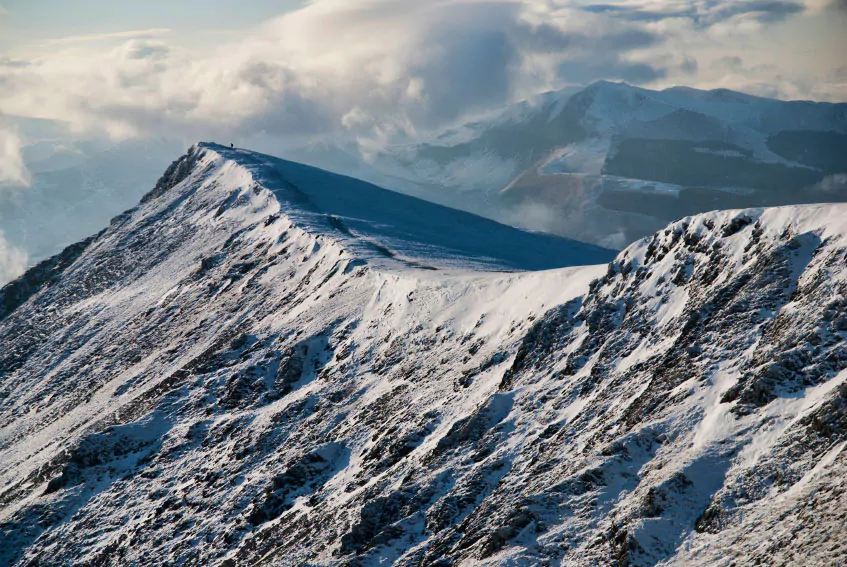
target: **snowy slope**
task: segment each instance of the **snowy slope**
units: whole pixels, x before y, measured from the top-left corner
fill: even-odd
[[[497,272],[495,267],[517,269],[518,257],[494,244],[478,259],[476,245],[499,242],[501,226],[433,207],[429,224],[415,224],[421,209],[384,217],[378,189],[266,156],[201,144],[171,167],[153,192],[99,235],[66,251],[0,293],[0,563],[19,565],[585,565],[834,565],[844,562],[847,546],[843,532],[847,389],[847,207],[835,205],[721,212],[685,219],[623,251],[611,264],[531,272]],[[477,243],[449,241],[456,221],[472,228]],[[513,230],[511,237],[547,246],[540,236]]]
[[[273,189],[282,205],[280,213],[313,235],[330,236],[349,252],[373,265],[382,265],[379,259],[406,260],[408,264],[437,268],[450,267],[488,269],[541,269],[597,263],[610,260],[614,254],[601,248],[545,234],[526,232],[473,215],[387,190],[359,180],[334,174],[300,164],[246,151],[233,150],[215,145],[201,145],[215,150],[224,160],[232,159],[260,185]]]

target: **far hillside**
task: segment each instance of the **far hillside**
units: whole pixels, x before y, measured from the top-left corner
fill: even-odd
[[[300,159],[385,184],[440,202],[509,223],[619,249],[679,218],[716,209],[847,201],[847,105],[761,98],[727,90],[704,91],[682,87],[656,91],[620,83],[598,82],[582,90],[566,89],[514,105],[494,115],[424,140],[391,147],[368,164],[355,161],[353,148],[322,147],[297,154]]]

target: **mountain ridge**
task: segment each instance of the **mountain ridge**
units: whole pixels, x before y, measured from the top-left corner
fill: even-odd
[[[847,557],[843,531],[847,432],[847,204],[724,211],[684,218],[626,248],[610,264],[513,273],[490,271],[492,262],[456,265],[457,253],[446,254],[448,269],[429,270],[344,249],[344,236],[302,199],[279,198],[261,184],[262,161],[242,166],[198,145],[194,162],[178,161],[141,205],[118,217],[50,280],[0,321],[0,561],[18,567],[78,562],[90,564],[277,565],[628,565],[830,565]],[[312,197],[322,190],[300,183],[295,188]],[[349,224],[363,235],[369,224]],[[446,257],[429,250],[429,261]]]
[[[511,225],[554,234],[617,250],[681,217],[719,208],[738,208],[846,200],[844,156],[847,152],[844,103],[813,103],[809,101],[780,101],[718,89],[707,92],[680,86],[657,91],[602,81],[584,87],[571,87],[546,93],[479,116],[447,130],[406,136],[363,149],[355,140],[322,139],[304,147],[258,135],[244,139],[242,145],[259,145],[266,153],[279,154],[282,146],[290,158]],[[25,137],[24,160],[33,175],[33,186],[25,193],[4,190],[0,216],[3,234],[14,254],[7,280],[24,268],[23,253],[33,265],[101,227],[111,217],[132,205],[186,142],[172,139],[114,141],[82,138],[61,123],[11,117]],[[599,120],[614,125],[613,131],[599,135],[581,122],[603,93],[613,100],[615,93],[628,93],[617,113],[601,109]],[[641,120],[640,110],[626,102],[640,97],[671,111],[654,120]],[[69,207],[76,212],[74,224],[64,222]],[[688,175],[673,164],[694,163]],[[735,118],[720,107],[737,108]],[[768,137],[755,129],[765,124]]]
[[[443,268],[453,263],[461,269],[463,261],[481,267],[480,262],[490,262],[490,269],[546,269],[596,263],[611,259],[613,251],[544,234],[525,231],[389,190],[359,180],[258,153],[232,149],[209,143],[198,143],[195,153],[211,152],[225,160],[230,160],[248,172],[256,184],[269,190],[278,198],[282,206],[281,211],[297,225],[320,236],[332,235],[353,255],[371,262],[398,257],[411,267],[420,262],[424,266],[430,257]],[[486,245],[481,247],[475,231],[485,235]]]

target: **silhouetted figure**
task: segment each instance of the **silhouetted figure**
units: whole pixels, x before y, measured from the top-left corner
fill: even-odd
[[[234,148],[234,144],[232,143],[230,144],[231,148]]]

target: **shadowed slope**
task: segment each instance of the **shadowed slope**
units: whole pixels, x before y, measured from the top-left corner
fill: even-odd
[[[200,144],[199,148],[210,150],[246,169],[259,184],[274,192],[280,200],[283,213],[309,232],[328,235],[340,241],[343,247],[359,258],[385,265],[385,258],[394,258],[412,265],[445,268],[471,267],[486,270],[534,270],[605,263],[614,257],[614,251],[547,234],[527,232],[468,213],[384,189],[366,182],[300,164],[245,150],[235,150],[212,144]]]

